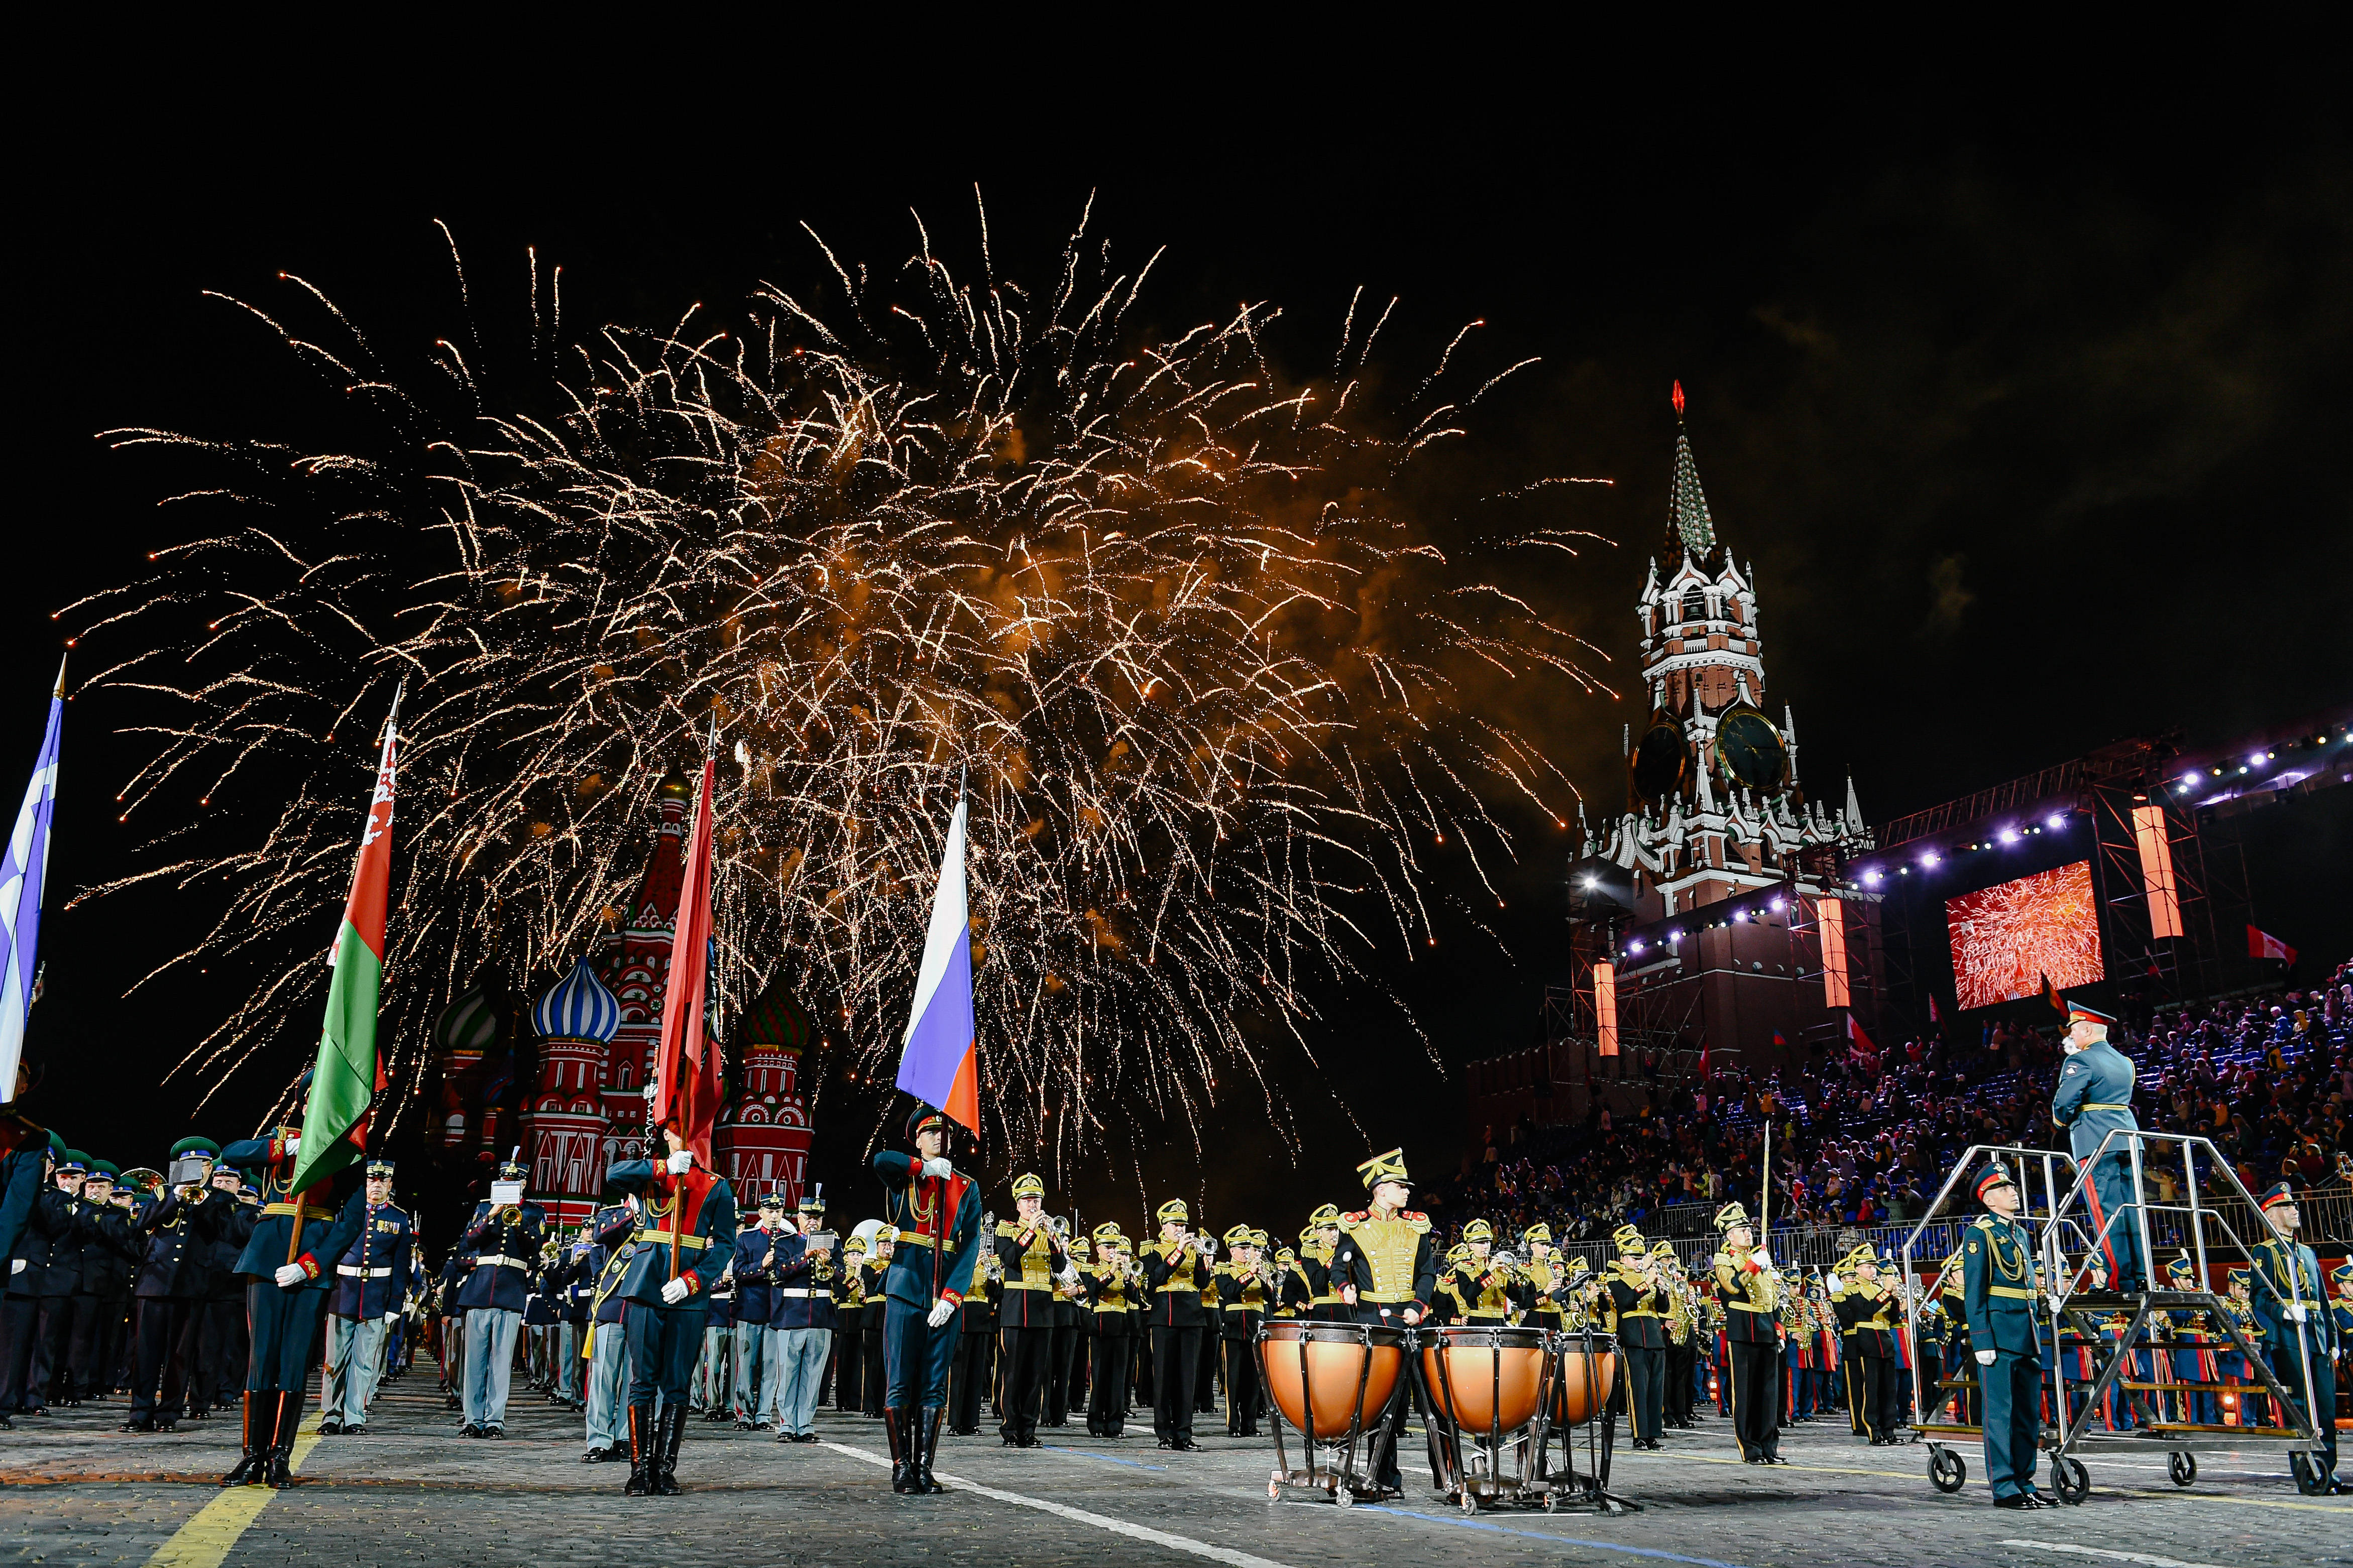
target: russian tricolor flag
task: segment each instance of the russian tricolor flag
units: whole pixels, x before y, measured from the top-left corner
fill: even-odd
[[[966,803],[959,798],[944,849],[916,993],[903,1042],[896,1086],[975,1132],[978,1131],[976,1034],[973,1005],[972,965],[965,868]]]

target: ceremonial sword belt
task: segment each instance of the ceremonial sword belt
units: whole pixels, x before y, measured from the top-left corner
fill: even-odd
[[[647,1230],[638,1233],[637,1239],[650,1241],[658,1245],[675,1244],[690,1250],[702,1250],[709,1246],[709,1238],[702,1236],[683,1235],[674,1231]]]
[[[902,1245],[913,1245],[934,1249],[937,1244],[935,1239],[919,1232],[901,1229],[896,1232],[898,1243]]]
[[[2079,1111],[2129,1111],[2133,1108],[2127,1103],[2105,1102],[2084,1102],[2079,1107]]]
[[[1417,1303],[1418,1299],[1409,1293],[1361,1290],[1357,1293],[1359,1301],[1376,1304],[1401,1305]]]
[[[471,1260],[472,1267],[479,1268],[484,1266],[507,1266],[527,1270],[531,1262],[523,1258],[500,1254],[479,1256]]]
[[[348,1264],[337,1264],[336,1272],[341,1276],[359,1278],[389,1278],[393,1271],[389,1266],[370,1268]]]
[[[328,1220],[334,1217],[334,1210],[327,1207],[300,1205],[290,1202],[274,1202],[263,1205],[260,1212],[264,1215],[299,1215],[305,1220]]]
[[[2032,1300],[2036,1299],[2036,1292],[2028,1289],[1999,1286],[1989,1286],[1986,1292],[1992,1297],[2005,1299]]]
[[[777,1288],[774,1293],[779,1297],[792,1299],[807,1299],[831,1295],[829,1291],[805,1288]]]

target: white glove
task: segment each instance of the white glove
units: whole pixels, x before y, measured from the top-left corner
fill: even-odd
[[[690,1292],[690,1287],[686,1279],[681,1278],[670,1280],[662,1287],[660,1294],[666,1304],[674,1305],[685,1300]]]
[[[1417,1325],[1420,1320],[1421,1315],[1419,1310],[1411,1307],[1404,1309],[1402,1314],[1403,1320],[1409,1326]]]
[[[2300,1325],[2306,1321],[2306,1309],[2300,1305],[2286,1307],[2285,1315],[2288,1321]]]
[[[670,1174],[678,1175],[686,1173],[691,1169],[692,1156],[691,1151],[682,1150],[671,1153],[668,1158],[667,1168]]]
[[[1992,1349],[1975,1351],[1974,1357],[1979,1366],[1992,1366],[1997,1359],[1997,1352]]]
[[[12,1258],[10,1271],[12,1275],[16,1273],[24,1271],[27,1267],[27,1258]]]
[[[956,1308],[955,1304],[944,1299],[936,1302],[928,1313],[927,1321],[930,1327],[935,1329],[944,1326],[955,1313]]]
[[[298,1153],[301,1141],[299,1135],[284,1138],[282,1146],[284,1153],[290,1156]]]
[[[922,1167],[923,1175],[944,1179],[953,1174],[954,1167],[948,1160],[940,1156],[925,1160]]]
[[[1837,1273],[1833,1271],[1826,1276],[1826,1284],[1828,1289],[1834,1291],[1841,1289],[1844,1284]]]
[[[305,1270],[298,1264],[287,1264],[275,1270],[275,1282],[281,1288],[296,1286],[302,1283],[306,1278]]]

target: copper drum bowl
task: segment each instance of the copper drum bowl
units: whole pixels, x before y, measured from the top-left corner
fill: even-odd
[[[1304,1321],[1266,1322],[1261,1353],[1268,1387],[1276,1408],[1293,1427],[1320,1442],[1344,1437],[1354,1425],[1373,1426],[1395,1390],[1404,1369],[1404,1335],[1400,1330],[1377,1326]]]
[[[1450,1326],[1423,1332],[1420,1352],[1424,1384],[1444,1417],[1464,1433],[1513,1432],[1532,1422],[1540,1405],[1546,1353],[1545,1331],[1534,1327]]]
[[[1567,1333],[1558,1337],[1559,1371],[1554,1397],[1553,1421],[1556,1426],[1577,1426],[1590,1421],[1608,1406],[1614,1382],[1618,1357],[1614,1335],[1597,1333],[1591,1336],[1590,1361],[1587,1355],[1585,1336]]]

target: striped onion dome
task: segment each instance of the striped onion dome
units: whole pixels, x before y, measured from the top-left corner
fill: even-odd
[[[432,1031],[433,1044],[441,1051],[483,1052],[495,1043],[500,1025],[498,1010],[485,985],[479,984],[459,995],[442,1012]]]
[[[620,1005],[595,973],[588,960],[583,957],[567,975],[542,996],[532,1012],[533,1026],[542,1038],[567,1038],[609,1044],[617,1035],[622,1017]]]
[[[780,965],[758,997],[747,1008],[735,1027],[733,1037],[745,1045],[783,1047],[804,1050],[810,1043],[814,1022],[794,994]]]

